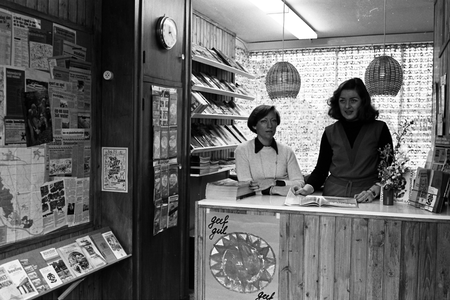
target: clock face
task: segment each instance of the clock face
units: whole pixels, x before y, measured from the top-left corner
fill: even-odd
[[[162,44],[166,49],[170,49],[174,47],[177,41],[177,28],[176,24],[174,20],[168,17],[162,17],[158,23],[158,27],[157,29],[159,32],[159,37]]]

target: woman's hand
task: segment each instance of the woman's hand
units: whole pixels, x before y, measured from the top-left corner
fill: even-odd
[[[303,186],[296,186],[292,187],[292,189],[295,195],[309,195],[313,193],[314,192],[314,188],[309,184],[307,184],[302,187]]]
[[[273,179],[262,179],[264,180],[255,181],[251,181],[249,187],[254,191],[260,191],[265,190],[271,187],[276,185],[276,181]]]
[[[369,190],[363,191],[360,193],[355,195],[354,197],[359,203],[364,202],[371,202],[376,198],[380,191],[380,187],[378,186],[372,186]]]

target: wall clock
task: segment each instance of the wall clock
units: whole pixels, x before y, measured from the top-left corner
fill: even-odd
[[[174,47],[177,41],[177,28],[176,23],[172,18],[164,16],[163,16],[158,19],[156,29],[156,35],[162,46],[166,49],[170,49]]]

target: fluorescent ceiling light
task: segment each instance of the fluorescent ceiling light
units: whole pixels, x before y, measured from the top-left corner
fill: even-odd
[[[284,28],[299,39],[317,39],[317,35],[311,27],[307,24],[295,13],[286,6],[284,9],[285,13],[284,24]],[[284,2],[279,0],[250,0],[251,2],[275,20],[283,27],[283,10]]]

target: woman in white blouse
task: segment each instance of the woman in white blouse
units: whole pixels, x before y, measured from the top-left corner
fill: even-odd
[[[239,181],[249,181],[251,190],[264,194],[269,194],[286,195],[291,186],[304,186],[304,179],[294,152],[289,146],[276,142],[274,138],[277,127],[280,123],[280,115],[274,106],[264,105],[260,105],[253,110],[248,119],[247,124],[248,128],[258,135],[253,139],[239,145],[235,151],[237,177]]]

